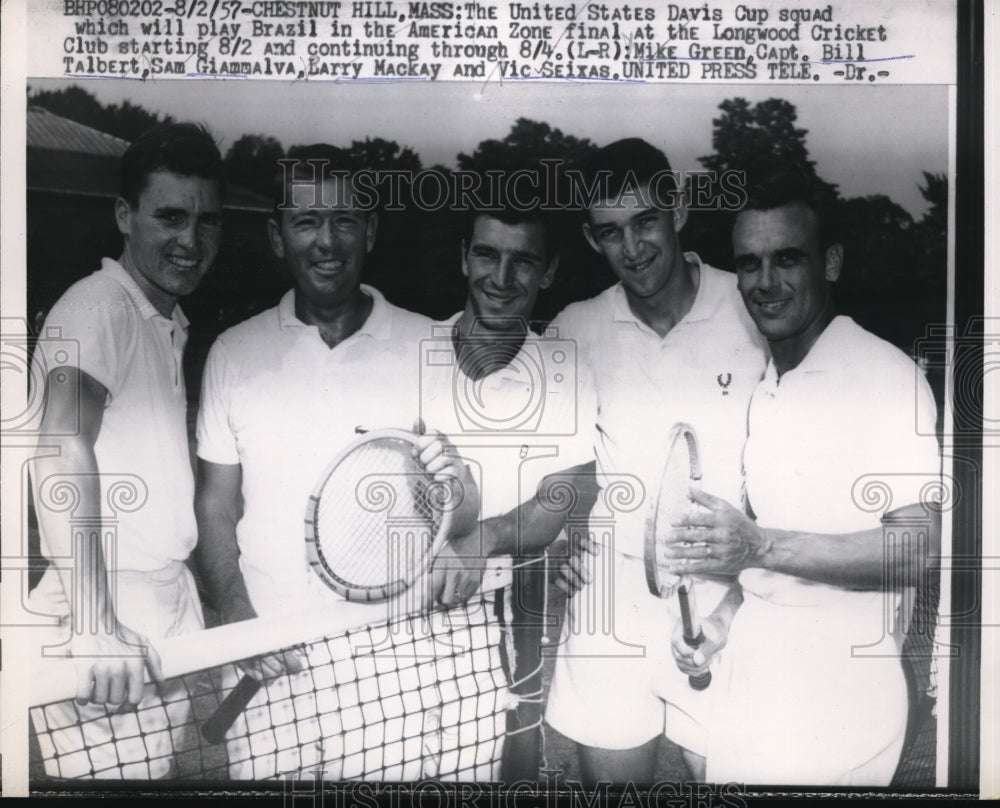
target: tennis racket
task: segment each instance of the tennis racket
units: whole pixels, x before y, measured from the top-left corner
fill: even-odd
[[[693,582],[689,578],[685,578],[677,587],[678,598],[681,612],[683,637],[687,645],[693,649],[697,649],[703,644],[705,637],[701,626],[695,601]],[[705,690],[711,684],[712,676],[710,669],[702,673],[689,676],[689,683],[692,689],[699,691]]]
[[[412,454],[418,436],[402,430],[369,431],[344,448],[325,469],[307,503],[305,517],[305,539],[309,566],[331,589],[347,600],[378,603],[402,594],[429,569],[431,562],[448,538],[453,514],[461,496],[448,481],[435,480]],[[262,686],[259,680],[246,674],[201,728],[202,736],[211,743],[220,743],[231,726]]]
[[[651,511],[646,523],[644,561],[647,583],[651,594],[667,599],[676,589],[681,610],[683,635],[686,643],[693,648],[700,646],[704,640],[694,596],[694,586],[690,578],[681,578],[668,571],[667,545],[666,536],[672,525],[676,523],[681,515],[692,507],[688,489],[701,486],[701,466],[697,437],[692,427],[679,421],[672,428],[667,439],[667,457],[656,497],[651,504]],[[694,690],[704,690],[711,683],[711,671],[689,677],[689,683]]]

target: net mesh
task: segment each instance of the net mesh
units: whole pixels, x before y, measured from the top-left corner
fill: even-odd
[[[937,625],[940,594],[940,583],[938,574],[930,574],[917,589],[912,617],[902,651],[902,666],[908,682],[910,707],[906,734],[901,758],[891,785],[895,789],[906,790],[932,788],[936,785],[937,747],[937,725],[935,713],[937,685],[936,676],[936,658],[935,629]]]
[[[236,780],[260,780],[319,770],[329,780],[493,780],[498,779],[508,710],[516,706],[505,661],[513,658],[502,589],[452,609],[421,616],[402,617],[295,647],[307,664],[304,672],[269,679],[233,725],[223,743],[209,744],[198,731],[243,674],[234,663],[177,677],[156,688],[149,686],[137,710],[121,713],[71,700],[32,707],[33,742],[32,779],[36,782],[53,778]]]
[[[410,443],[396,438],[381,438],[363,444],[346,455],[331,472],[312,501],[313,532],[318,560],[328,574],[352,589],[378,588],[395,581],[408,579],[424,560],[441,524],[441,495],[447,488],[435,483],[412,456]]]

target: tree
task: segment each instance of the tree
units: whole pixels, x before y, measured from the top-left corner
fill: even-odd
[[[131,142],[147,129],[157,124],[173,122],[173,118],[169,115],[161,116],[126,100],[120,105],[104,105],[91,93],[76,85],[61,90],[53,91],[42,90],[32,93],[29,88],[29,103],[43,107],[53,113]]]
[[[367,138],[363,141],[354,140],[348,150],[354,160],[364,168],[377,171],[392,170],[400,170],[417,172],[421,170],[422,163],[418,155],[409,147],[401,147],[396,142],[377,137]]]
[[[549,124],[520,117],[512,127],[510,133],[501,140],[483,140],[471,155],[460,153],[457,159],[460,168],[464,170],[513,170],[537,166],[542,159],[560,159],[566,167],[579,168],[597,151],[597,147],[588,139],[565,134],[558,128],[553,129]]]
[[[818,178],[815,168],[815,162],[810,159],[806,142],[807,130],[796,127],[797,111],[794,105],[783,99],[772,98],[752,105],[743,97],[724,100],[719,106],[723,113],[719,118],[714,118],[712,143],[716,153],[698,158],[707,169],[719,173],[732,170],[745,171],[752,176],[773,167],[795,168],[816,181],[818,187],[832,197],[836,197],[837,187]]]
[[[946,299],[947,287],[948,197],[950,193],[946,174],[925,172],[923,173],[925,184],[917,187],[930,206],[920,221],[915,224],[914,231],[919,245],[916,277],[923,286],[926,300],[931,301],[933,315],[930,319],[940,321],[942,315],[940,303]]]
[[[726,99],[718,106],[723,114],[713,120],[712,142],[715,152],[698,159],[717,178],[728,171],[745,172],[745,181],[752,182],[754,177],[774,168],[798,169],[815,184],[819,193],[833,202],[837,199],[837,186],[821,179],[816,172],[815,163],[810,157],[806,141],[807,131],[796,126],[797,108],[785,99],[772,98],[751,105],[745,98]],[[685,232],[685,246],[698,252],[703,259],[716,266],[731,265],[731,246],[732,210],[727,216],[715,210],[691,209]],[[711,198],[721,198],[717,190]]]
[[[932,173],[923,171],[924,185],[917,187],[930,207],[918,224],[918,229],[922,237],[935,242],[942,250],[946,247],[947,233],[948,200],[949,192],[947,175],[940,173]]]
[[[284,156],[284,151],[279,141],[270,136],[245,134],[234,142],[225,155],[224,162],[227,180],[269,197],[272,195],[275,177],[278,166],[277,161]]]

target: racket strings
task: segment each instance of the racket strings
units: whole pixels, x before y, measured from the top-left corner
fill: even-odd
[[[664,583],[676,583],[674,576],[667,572],[669,560],[667,553],[667,534],[684,516],[692,510],[692,503],[689,497],[689,489],[696,481],[693,475],[690,448],[686,440],[680,437],[674,442],[665,465],[654,517],[654,527],[656,534],[656,566]]]
[[[318,555],[326,570],[350,587],[375,588],[409,577],[423,562],[441,525],[440,497],[433,480],[413,457],[409,443],[395,438],[385,438],[363,444],[343,458],[330,472],[317,498],[314,529]]]

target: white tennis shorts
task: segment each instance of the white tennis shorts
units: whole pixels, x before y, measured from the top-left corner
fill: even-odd
[[[157,688],[147,687],[145,696],[135,710],[119,713],[98,704],[79,705],[73,700],[46,705],[30,711],[48,776],[67,778],[156,779],[173,775],[175,758],[190,731],[191,704],[186,684],[177,678]],[[183,562],[174,562],[157,571],[118,571],[114,576],[116,612],[123,623],[148,637],[155,646],[156,639],[204,629],[202,612],[192,574]],[[37,614],[59,616],[60,625],[39,631],[40,647],[65,645],[70,638],[69,607],[57,572],[50,567],[28,598],[28,608]]]
[[[546,713],[546,722],[575,742],[591,747],[620,750],[636,747],[662,734],[685,749],[704,755],[706,747],[706,727],[717,688],[715,683],[705,691],[693,691],[686,676],[677,667],[670,650],[670,640],[680,615],[676,595],[663,599],[649,593],[642,561],[602,548],[598,556],[588,556],[593,574],[590,582],[569,600]],[[723,584],[701,580],[696,585],[699,613],[706,616],[726,593]]]

